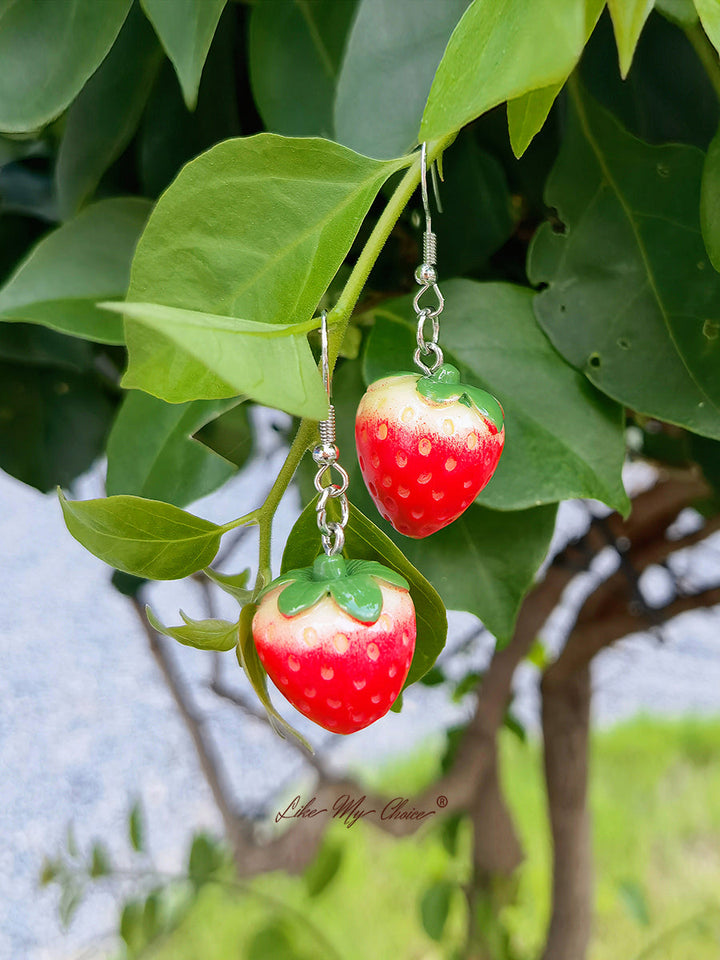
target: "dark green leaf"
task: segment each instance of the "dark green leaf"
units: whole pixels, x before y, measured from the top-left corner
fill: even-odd
[[[440,834],[443,845],[449,854],[454,857],[458,851],[458,843],[460,831],[464,820],[464,814],[453,814],[443,819],[440,830]]]
[[[168,56],[175,67],[188,108],[193,109],[196,103],[201,74],[219,19],[227,0],[175,0],[171,3],[166,0],[141,0],[142,7],[155,28]]]
[[[16,323],[0,323],[0,359],[8,361],[12,361],[37,367],[64,369],[77,373],[89,371],[93,364],[95,354],[90,343],[68,336],[57,333],[50,329],[18,322]]]
[[[125,903],[121,915],[119,929],[120,935],[126,945],[131,956],[145,945],[146,941],[143,926],[144,904],[136,900],[132,900]]]
[[[216,877],[226,862],[225,850],[218,841],[206,834],[200,833],[193,838],[188,860],[188,876],[193,885],[197,889]]]
[[[449,312],[442,329],[442,345],[448,350],[448,360],[460,367],[462,380],[480,386],[498,398],[505,411],[506,442],[496,473],[477,501],[494,509],[511,510],[578,497],[598,498],[623,513],[630,506],[622,484],[621,472],[625,453],[623,411],[597,391],[558,355],[535,321],[532,291],[512,285],[455,280],[442,284]],[[371,334],[365,357],[365,374],[367,383],[390,373],[400,357],[406,357],[409,364],[415,345],[415,321],[410,297],[384,303]]]
[[[672,22],[684,27],[690,27],[697,23],[698,15],[693,0],[655,0],[655,9],[666,17]]]
[[[288,136],[333,136],[333,110],[337,76],[349,27],[356,7],[355,0],[302,0],[298,2],[278,4],[272,0],[262,0],[253,6],[250,20],[249,41],[249,58],[250,78],[256,104],[268,130]]]
[[[59,861],[51,860],[46,857],[42,865],[38,882],[41,887],[47,886],[55,881],[60,876],[62,869],[62,865]]]
[[[422,119],[419,140],[431,140],[450,134],[496,105],[524,94],[565,80],[579,57],[585,43],[585,0],[534,0],[530,6],[525,0],[474,0],[453,32],[435,75]]]
[[[276,733],[284,739],[289,735],[294,737],[312,754],[312,747],[278,712],[274,707],[267,692],[267,675],[259,659],[252,634],[252,621],[257,608],[256,604],[249,603],[244,606],[240,614],[239,627],[239,641],[236,651],[238,661],[257,696],[267,712],[269,721]]]
[[[510,710],[507,710],[503,719],[503,726],[517,737],[521,743],[527,743],[527,731],[525,727]]]
[[[343,848],[339,844],[326,841],[321,847],[316,857],[304,873],[304,879],[309,897],[315,897],[325,890],[337,874],[343,860]]]
[[[138,8],[133,7],[109,54],[72,104],[68,112],[55,170],[60,212],[63,219],[71,216],[95,190],[103,174],[122,152],[134,133],[147,99],[152,81],[161,62],[162,54],[149,24]]]
[[[201,80],[197,105],[192,112],[187,109],[175,72],[169,60],[164,62],[149,97],[142,123],[139,141],[139,170],[144,194],[157,197],[169,184],[184,164],[213,145],[240,133],[237,99],[227,93],[234,88],[236,80],[234,68],[239,40],[234,5],[230,5],[222,16],[215,34]]]
[[[410,562],[414,563],[435,586],[448,609],[465,610],[475,614],[496,638],[500,649],[511,640],[521,602],[532,585],[536,573],[546,555],[554,530],[556,510],[554,506],[543,506],[521,511],[496,511],[472,504],[460,518],[449,527],[421,541],[404,541],[404,548]]]
[[[128,496],[117,496],[104,499],[81,501],[68,501],[60,491],[59,496],[66,524],[71,534],[93,554],[116,568],[135,575],[160,580],[182,578],[208,565],[217,553],[223,528],[165,503]]]
[[[0,320],[16,320],[41,324],[72,335],[107,343],[123,343],[121,319],[96,307],[96,301],[124,295],[128,284],[132,254],[150,207],[148,202],[139,198],[102,200],[84,210],[73,220],[44,237],[0,290]]]
[[[145,841],[144,836],[145,832],[144,825],[144,816],[139,799],[133,805],[129,813],[128,822],[128,833],[132,848],[137,852],[144,852],[145,848]]]
[[[247,960],[309,960],[308,954],[295,945],[293,935],[286,930],[284,922],[279,919],[271,921],[255,933],[249,944],[247,952]],[[263,0],[263,2],[270,2],[270,0]]]
[[[407,159],[382,163],[362,157],[328,141],[282,138],[267,133],[223,142],[186,166],[160,199],[137,248],[128,300],[136,303],[150,302],[229,317],[243,317],[245,321],[289,325],[308,322],[345,256],[372,201],[388,176],[408,163]],[[146,351],[159,350],[160,358],[145,371],[148,385],[164,383],[150,391],[169,397],[178,381],[187,392],[175,401],[228,394],[227,380],[237,380],[235,369],[228,371],[215,354],[213,366],[221,365],[219,385],[217,373],[210,374],[204,361],[189,355],[155,331],[147,334]],[[284,387],[286,377],[295,367],[279,366],[261,391],[265,396]],[[134,321],[127,324],[128,337],[137,347],[142,328]],[[284,346],[272,345],[275,350],[289,349],[290,339]]]
[[[435,72],[452,31],[467,7],[469,0],[445,0],[441,3],[425,3],[420,12],[416,0],[360,0],[358,11],[351,28],[338,81],[335,105],[335,133],[339,141],[367,155],[385,158],[403,154],[417,143],[420,120]]]
[[[94,878],[106,876],[112,872],[112,864],[107,849],[102,843],[96,842],[93,846],[89,871],[89,875]]]
[[[472,671],[464,676],[456,685],[451,697],[452,702],[459,702],[468,694],[476,691],[480,683],[484,676],[484,672]]]
[[[720,318],[720,277],[712,270],[702,243],[698,213],[702,153],[689,146],[650,147],[629,135],[576,85],[571,86],[573,105],[563,148],[547,186],[546,203],[557,208],[566,232],[557,234],[547,223],[536,234],[529,258],[529,272],[533,282],[549,284],[534,300],[537,317],[556,348],[608,395],[639,412],[686,427],[704,435],[720,437],[720,377],[716,376],[720,359],[720,338],[712,339]]]
[[[712,43],[719,52],[720,50],[720,8],[715,0],[695,0],[695,6],[704,30]]]
[[[253,591],[246,589],[250,573],[249,567],[237,575],[226,575],[219,572],[208,567],[203,572],[210,579],[226,592],[237,599],[242,606],[249,601]]]
[[[40,16],[37,0],[4,0],[0,23],[0,130],[20,132],[34,130],[60,114],[78,93],[108,52],[128,13],[133,0],[75,0],[71,2],[43,3]]]
[[[417,628],[416,649],[405,686],[418,680],[433,664],[444,646],[447,630],[446,614],[441,600],[433,587],[406,558],[402,551],[376,526],[351,504],[349,522],[345,532],[345,553],[349,558],[376,561],[400,573],[408,581],[415,608]],[[321,546],[316,520],[315,501],[311,501],[304,510],[292,529],[284,551],[281,568],[283,572],[296,568],[309,566],[320,552]]]
[[[428,935],[434,940],[439,942],[442,940],[453,894],[458,889],[456,885],[446,881],[440,881],[429,887],[422,896],[420,903],[420,910],[423,927]]]
[[[215,454],[192,437],[194,433],[216,415],[226,409],[233,401],[201,401],[172,405],[141,391],[129,391],[115,420],[107,445],[108,465],[106,487],[108,495],[126,494],[164,501],[182,507],[208,494],[223,484],[235,471],[233,465]]]
[[[163,931],[164,927],[163,904],[161,891],[156,890],[151,892],[146,898],[143,910],[143,933],[146,941],[150,942],[159,936]]]
[[[149,303],[103,303],[104,309],[124,314],[129,360],[122,386],[138,388],[173,403],[199,399],[217,399],[246,395],[259,402],[296,415],[322,419],[327,413],[326,394],[306,337],[308,325],[269,324]]]
[[[704,241],[707,251],[716,270],[720,270],[720,133],[712,141],[708,149],[703,169],[701,192],[701,222]]]
[[[148,582],[146,578],[137,577],[115,569],[111,578],[111,582],[114,588],[123,595],[136,598],[143,587]]]
[[[234,648],[238,642],[238,624],[219,619],[195,620],[189,617],[180,609],[180,614],[185,626],[166,627],[156,618],[148,605],[145,609],[147,618],[153,628],[158,632],[172,638],[185,645],[204,650],[228,651]]]
[[[53,489],[57,484],[68,485],[88,469],[104,449],[115,406],[95,376],[74,373],[69,369],[0,362],[0,468],[20,480],[44,492]]]
[[[253,449],[253,432],[246,404],[240,403],[211,420],[194,433],[194,439],[213,451],[225,460],[239,468],[245,465]]]

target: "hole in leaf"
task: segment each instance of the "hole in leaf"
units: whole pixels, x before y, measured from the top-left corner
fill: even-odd
[[[596,369],[600,367],[601,363],[601,359],[599,354],[595,353],[590,355],[588,362],[590,366]]]
[[[625,338],[619,338],[617,341],[617,346],[623,350],[629,350],[631,345],[629,340]]]

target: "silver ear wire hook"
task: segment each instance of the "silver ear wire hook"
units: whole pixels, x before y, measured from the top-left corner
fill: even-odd
[[[416,337],[418,346],[413,360],[426,377],[433,373],[443,362],[443,354],[438,344],[439,334],[439,325],[438,318],[444,307],[444,300],[437,283],[437,236],[433,232],[427,184],[427,146],[424,141],[421,146],[421,167],[420,171],[421,191],[426,223],[426,227],[423,236],[423,261],[415,271],[416,282],[422,287],[413,300],[413,306],[418,319],[418,324]],[[431,289],[436,297],[436,304],[434,308],[420,306],[420,300]],[[428,319],[432,321],[432,332],[430,341],[425,340],[425,323]],[[437,203],[440,210],[434,163],[431,171]],[[434,353],[435,358],[431,367],[422,362],[421,357]]]
[[[337,462],[339,452],[336,443],[335,409],[331,402],[332,386],[329,364],[329,354],[327,320],[327,310],[322,310],[321,315],[321,364],[323,381],[328,399],[328,419],[319,422],[320,444],[313,449],[313,458],[319,468],[314,479],[314,487],[320,495],[316,506],[317,522],[324,550],[329,557],[342,552],[344,544],[344,529],[349,519],[349,505],[345,495],[349,482],[348,474]],[[329,498],[338,499],[341,512],[341,521],[327,520],[327,506]],[[334,467],[340,477],[340,484],[332,483],[332,471]],[[324,485],[323,481],[329,470],[331,483]]]

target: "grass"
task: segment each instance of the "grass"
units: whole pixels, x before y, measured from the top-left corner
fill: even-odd
[[[596,857],[596,921],[590,960],[715,960],[720,956],[720,721],[639,719],[593,736],[591,795]],[[190,917],[171,938],[151,953],[153,960],[384,960],[445,960],[460,937],[465,911],[460,896],[452,902],[443,944],[432,941],[420,923],[419,900],[431,884],[448,879],[462,881],[468,873],[470,830],[461,832],[460,853],[453,859],[442,844],[437,827],[430,826],[409,839],[393,840],[364,821],[349,828],[335,821],[327,833],[325,850],[342,853],[337,874],[323,891],[311,898],[305,880],[278,873],[256,879],[251,896],[218,886],[205,887]],[[519,872],[517,902],[502,913],[518,957],[534,960],[539,954],[549,908],[550,848],[541,775],[541,754],[536,744],[525,745],[506,732],[501,741],[502,776],[528,859]],[[435,775],[438,749],[427,749],[372,777],[373,783],[399,794],[411,793]]]

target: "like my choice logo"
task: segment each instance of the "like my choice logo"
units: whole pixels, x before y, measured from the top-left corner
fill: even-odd
[[[437,810],[424,810],[411,806],[408,798],[400,797],[393,798],[381,809],[365,807],[366,799],[365,795],[356,798],[348,794],[343,794],[336,799],[331,808],[320,808],[315,805],[317,798],[314,796],[304,803],[300,795],[295,796],[285,809],[276,813],[275,820],[276,824],[285,819],[312,819],[317,816],[325,815],[329,818],[342,821],[348,829],[364,818],[376,815],[381,821],[394,820],[412,820],[421,822],[435,815]],[[435,802],[441,809],[447,805],[447,797],[439,796]]]

